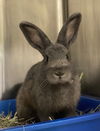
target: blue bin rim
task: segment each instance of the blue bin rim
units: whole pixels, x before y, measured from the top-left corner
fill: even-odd
[[[37,130],[41,129],[45,128],[44,129],[52,127],[62,126],[63,124],[63,126],[66,125],[76,124],[79,123],[93,120],[98,119],[100,119],[100,112],[94,112],[96,113],[87,114],[79,116],[77,116],[66,118],[59,119],[45,122],[41,122],[34,124],[30,124],[17,126],[13,127],[5,128],[0,129],[1,130],[5,131],[9,130],[10,131],[10,129],[16,129],[14,128],[18,129],[29,128],[39,129]]]

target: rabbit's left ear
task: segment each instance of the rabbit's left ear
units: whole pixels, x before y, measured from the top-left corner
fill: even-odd
[[[63,44],[65,47],[69,48],[70,44],[70,43],[74,42],[75,38],[76,39],[79,27],[81,20],[81,14],[79,13],[75,14],[74,14],[68,18],[67,22],[64,24],[60,32],[59,33],[57,41],[57,43]]]
[[[33,48],[35,48],[40,51],[40,52],[44,57],[45,55],[45,49],[52,44],[51,43],[50,41],[43,31],[36,26],[31,23],[27,22],[23,22],[21,23],[20,24],[20,28],[22,31],[25,37],[29,43]]]

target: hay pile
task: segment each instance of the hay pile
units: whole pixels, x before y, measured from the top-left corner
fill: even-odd
[[[12,113],[9,113],[6,117],[3,112],[1,115],[0,113],[0,130],[2,128],[15,127],[13,126],[25,125],[29,124],[29,121],[28,120],[23,122],[21,120],[19,123],[18,119],[17,114],[16,112],[13,118],[12,115]],[[31,123],[34,123],[32,120]]]

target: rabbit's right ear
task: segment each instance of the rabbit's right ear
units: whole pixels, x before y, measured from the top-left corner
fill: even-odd
[[[74,42],[77,36],[79,27],[81,20],[81,14],[80,13],[76,13],[72,15],[71,15],[65,23],[62,28],[60,32],[59,33],[57,40],[57,43],[63,44],[65,47],[69,48],[72,42],[73,43]]]
[[[36,26],[28,22],[23,22],[21,23],[20,24],[20,28],[22,31],[25,37],[32,47],[33,47],[40,51],[43,56],[46,54],[44,53],[46,48],[51,44],[50,40],[48,38],[43,32],[44,31],[42,31]]]

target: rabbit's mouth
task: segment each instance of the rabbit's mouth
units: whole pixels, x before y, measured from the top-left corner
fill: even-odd
[[[63,72],[60,76],[60,74],[48,74],[47,77],[48,82],[50,82],[52,84],[58,84],[71,83],[72,82],[71,75],[72,77],[71,73],[66,74],[65,72],[63,75]]]

